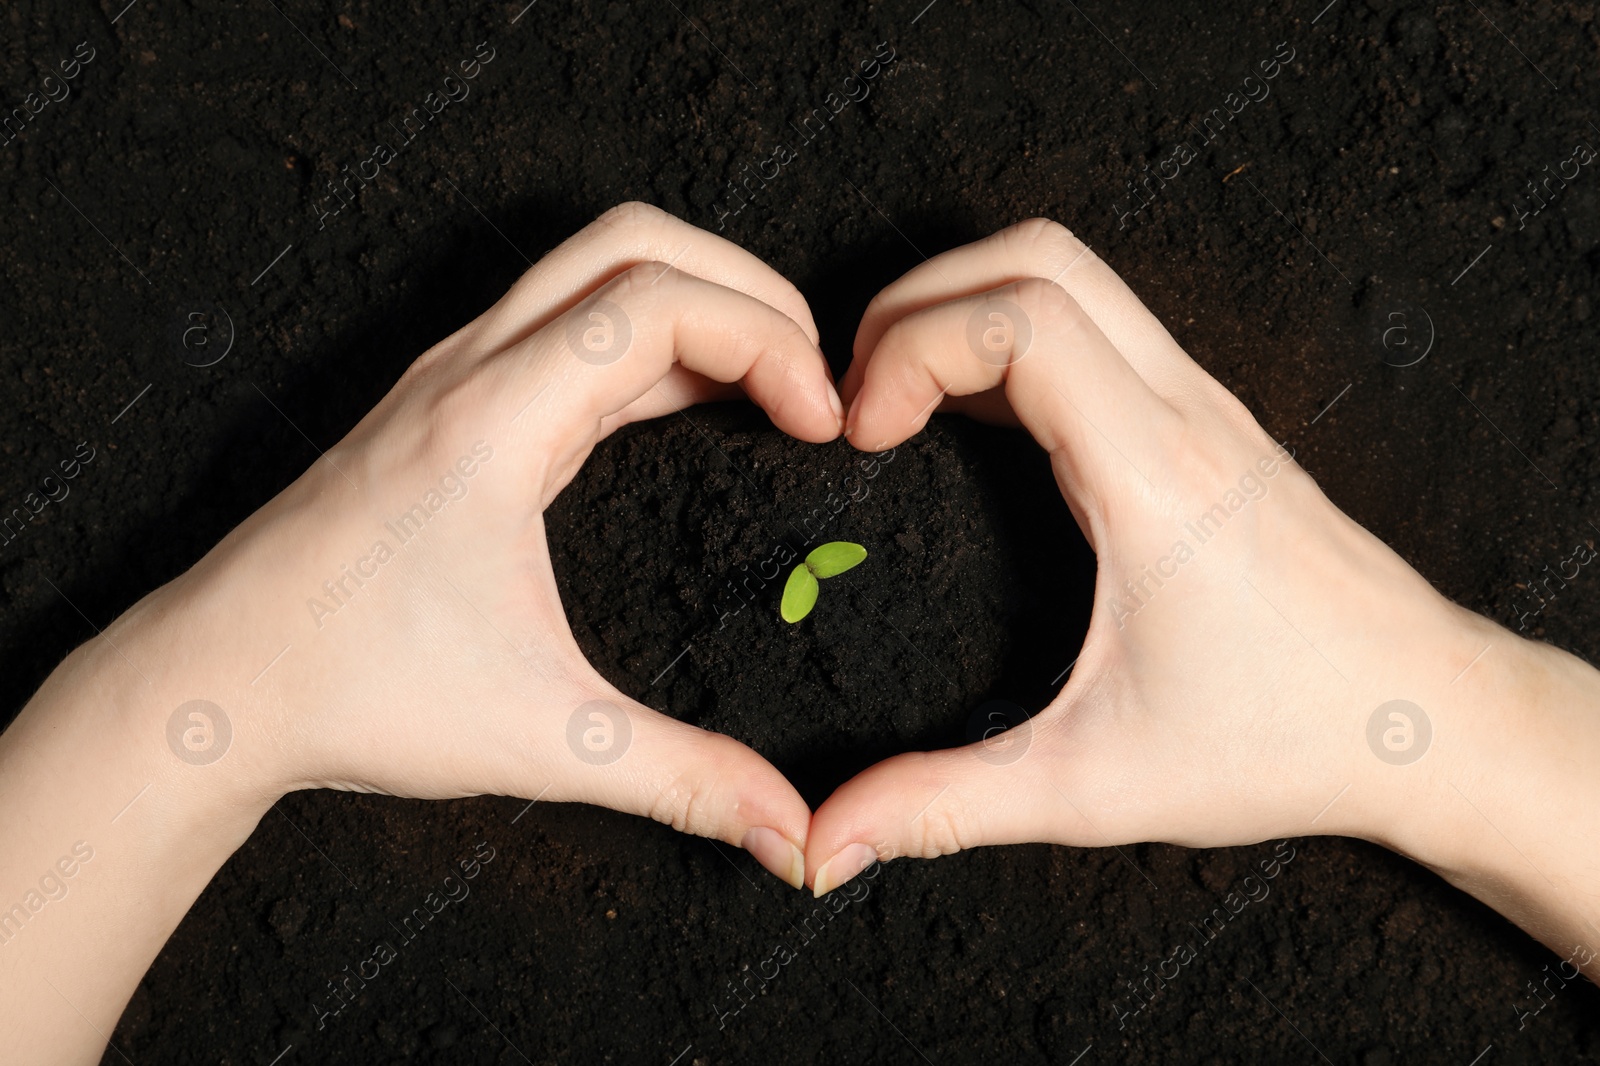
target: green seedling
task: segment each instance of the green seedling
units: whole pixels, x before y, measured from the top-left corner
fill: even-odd
[[[853,568],[866,559],[868,551],[860,545],[848,542],[830,542],[815,548],[790,574],[783,593],[780,611],[784,621],[796,624],[812,611],[817,601],[820,589],[819,580],[835,576]]]

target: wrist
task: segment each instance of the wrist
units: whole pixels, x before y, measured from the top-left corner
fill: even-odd
[[[1600,783],[1591,770],[1600,758],[1600,673],[1564,651],[1519,637],[1473,616],[1487,652],[1464,674],[1444,690],[1445,701],[1434,721],[1433,751],[1416,765],[1427,769],[1391,793],[1389,817],[1368,836],[1434,870],[1446,880],[1492,906],[1564,956],[1578,944],[1600,954],[1600,863],[1573,853],[1573,842],[1600,839]]]
[[[240,697],[232,648],[239,626],[231,626],[192,591],[184,576],[144,597],[95,638],[70,654],[18,718],[19,740],[59,765],[69,764],[95,780],[95,791],[110,792],[115,780],[144,790],[136,805],[152,799],[174,823],[200,822],[217,832],[202,835],[239,844],[281,793],[257,757],[258,710]]]
[[[317,704],[340,704],[341,669],[326,662],[316,627],[307,619],[307,596],[319,592],[307,575],[339,572],[337,560],[361,540],[334,508],[308,504],[342,487],[315,467],[233,531],[185,573],[147,597],[148,609],[139,621],[140,638],[173,674],[173,684],[163,701],[144,713],[146,730],[153,728],[175,761],[197,767],[196,778],[214,781],[229,808],[260,815],[285,793],[324,784],[303,772],[308,750],[300,725]],[[178,710],[190,701],[206,701],[185,711]]]
[[[99,1061],[93,1034],[109,1032],[152,958],[223,863],[248,837],[273,799],[226,754],[210,763],[193,761],[190,748],[168,744],[168,722],[178,706],[209,688],[202,645],[188,642],[167,598],[158,592],[144,600],[60,664],[0,738],[0,805],[9,815],[0,826],[0,867],[14,893],[0,903],[0,946],[8,971],[46,975],[62,995],[40,990],[46,986],[8,988],[0,998],[0,1013],[30,1019],[16,1036],[19,1057],[31,1061]]]

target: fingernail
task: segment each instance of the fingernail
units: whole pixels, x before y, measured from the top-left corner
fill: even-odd
[[[841,850],[818,870],[814,883],[814,897],[819,898],[855,877],[879,860],[875,848],[861,843],[853,843]]]
[[[754,827],[747,831],[740,845],[767,870],[796,889],[803,888],[804,868],[803,852],[775,830],[764,827]]]
[[[839,427],[843,429],[845,421],[845,410],[841,399],[834,386],[830,383],[827,388],[827,393],[829,401]]]

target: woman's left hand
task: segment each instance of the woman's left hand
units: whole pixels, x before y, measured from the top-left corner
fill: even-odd
[[[627,204],[610,211],[532,268],[492,309],[420,357],[380,404],[318,462],[169,589],[216,662],[203,696],[225,709],[233,727],[230,774],[265,796],[312,786],[435,798],[485,793],[600,804],[748,848],[773,873],[799,887],[810,811],[788,780],[746,745],[666,717],[618,691],[589,666],[570,633],[552,572],[542,514],[600,440],[621,425],[745,390],[785,432],[821,443],[839,435],[842,414],[808,308],[794,286],[749,253],[648,206]],[[286,644],[289,649],[259,681],[251,680]]]

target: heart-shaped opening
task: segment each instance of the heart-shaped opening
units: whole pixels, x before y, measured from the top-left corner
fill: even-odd
[[[625,429],[607,439],[546,514],[558,587],[579,645],[599,672],[625,693],[668,714],[742,740],[774,762],[813,807],[852,775],[895,752],[958,746],[1021,716],[1008,703],[1035,714],[1058,692],[1088,628],[1095,560],[1055,485],[1046,455],[1023,433],[943,417],[893,451],[872,457],[842,442],[808,445],[782,434],[749,405],[718,404]],[[812,548],[829,541],[855,541],[869,552],[866,562],[824,582],[814,611],[796,625],[780,618],[779,604],[787,574]]]

